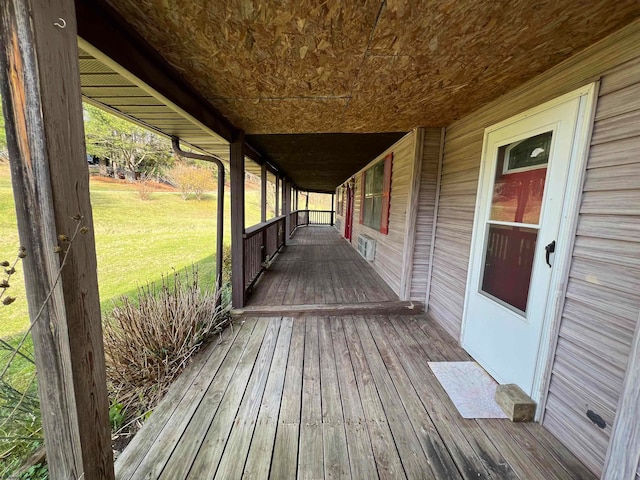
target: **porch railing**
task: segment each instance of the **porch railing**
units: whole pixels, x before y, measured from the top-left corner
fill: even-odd
[[[285,242],[286,216],[284,215],[262,223],[258,224],[246,229],[243,239],[244,245],[243,273],[244,277],[243,283],[245,292],[249,290],[266,267],[266,262],[278,252]],[[290,219],[289,236],[298,226],[307,225],[334,225],[334,212],[330,210],[298,210],[290,213]]]
[[[266,266],[266,262],[284,245],[285,239],[285,216],[281,216],[268,221],[254,226],[247,229],[243,237],[244,241],[244,286],[245,290],[249,289],[253,284]]]
[[[288,215],[290,216],[289,229],[289,235],[293,234],[294,230],[297,228],[299,219],[299,211],[293,211]]]
[[[291,213],[290,224],[291,234],[297,226],[308,225],[321,225],[334,226],[334,211],[330,210],[298,210]]]

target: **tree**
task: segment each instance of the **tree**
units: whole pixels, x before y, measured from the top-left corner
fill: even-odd
[[[118,117],[91,105],[84,104],[85,118],[85,132],[87,153],[100,158],[109,158],[114,164],[114,171],[119,167],[125,169],[133,178],[138,173],[143,172],[149,175],[157,173],[158,168],[172,164],[171,148],[169,141],[124,119]]]

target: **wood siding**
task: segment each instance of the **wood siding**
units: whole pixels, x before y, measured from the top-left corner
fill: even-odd
[[[376,240],[376,249],[375,258],[371,264],[376,271],[397,295],[401,295],[401,284],[403,260],[403,254],[405,246],[405,227],[408,199],[411,181],[413,177],[415,145],[416,132],[412,131],[376,158],[366,167],[356,174],[355,200],[352,245],[357,250],[358,236],[364,234]],[[389,220],[389,233],[385,235],[365,225],[359,223],[361,203],[361,173],[371,166],[385,158],[389,153],[393,153],[391,196]]]
[[[483,138],[485,128],[600,78],[601,87],[565,305],[560,330],[544,424],[555,435],[595,472],[600,474],[627,363],[628,351],[640,307],[640,243],[640,161],[637,153],[640,149],[640,22],[636,22],[476,112],[447,127],[443,162],[428,313],[454,337],[459,339],[462,316]],[[602,431],[584,416],[589,408],[600,415],[609,425]]]
[[[422,151],[422,165],[416,217],[410,292],[410,300],[414,301],[425,302],[429,270],[436,198],[437,177],[442,135],[441,129],[425,129],[424,144]]]
[[[485,128],[600,78],[606,72],[638,56],[638,45],[640,41],[640,21],[635,23],[607,38],[472,114],[463,118],[447,127],[441,181],[441,191],[434,251],[431,293],[429,300],[429,309],[432,315],[454,337],[459,338],[464,298],[483,138]],[[603,126],[593,135],[608,135],[610,131],[622,133],[633,126],[627,126],[624,119],[613,119]],[[632,237],[636,231],[632,225],[616,225],[617,229],[622,230]],[[599,227],[590,223],[582,227],[594,229]],[[632,155],[630,148],[624,155]]]
[[[640,164],[640,74],[640,57],[604,75],[602,79],[577,231],[564,310],[561,323],[544,424],[566,444],[576,444],[576,449],[584,452],[582,460],[597,474],[601,473],[619,400],[640,305]],[[591,410],[604,419],[607,425],[602,430],[586,417],[586,410]],[[609,126],[625,124],[622,129]],[[628,156],[630,149],[636,153]]]

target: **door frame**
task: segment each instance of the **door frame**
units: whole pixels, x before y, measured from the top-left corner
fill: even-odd
[[[488,138],[490,133],[578,97],[583,97],[579,105],[571,152],[567,186],[562,204],[561,227],[558,233],[554,258],[554,268],[552,273],[541,333],[531,398],[539,405],[536,412],[536,421],[541,421],[545,404],[564,302],[577,226],[592,131],[594,123],[599,82],[594,82],[486,128],[484,134],[480,170],[479,174],[468,268],[462,322],[459,340],[462,346],[465,329],[473,265],[471,260],[474,256],[483,254],[476,238],[484,220],[479,216],[479,208],[483,200],[482,181],[488,177],[486,171],[492,167],[493,159],[488,159]]]

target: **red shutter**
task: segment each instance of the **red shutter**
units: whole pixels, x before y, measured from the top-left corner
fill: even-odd
[[[361,174],[360,195],[359,219],[359,223],[363,225],[364,219],[364,211],[365,189],[365,177],[366,171]]]
[[[384,172],[382,207],[382,214],[380,232],[384,234],[388,234],[388,227],[389,223],[391,186],[393,153],[391,153],[385,157]]]

